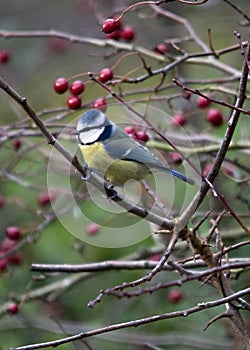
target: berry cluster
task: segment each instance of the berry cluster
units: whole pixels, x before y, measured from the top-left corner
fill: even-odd
[[[123,27],[121,19],[113,18],[108,18],[103,22],[102,26],[102,30],[105,34],[106,38],[112,39],[115,40],[123,39],[125,41],[129,42],[134,40],[135,36],[135,32],[133,28],[131,26],[127,25]]]
[[[59,94],[63,94],[69,90],[71,94],[67,100],[67,104],[68,108],[74,110],[79,109],[82,105],[82,100],[80,96],[84,91],[85,87],[84,83],[80,80],[75,80],[71,85],[66,78],[62,77],[55,80],[54,85],[54,91]],[[99,73],[98,78],[101,83],[105,83],[113,78],[113,71],[108,68],[103,68]],[[106,98],[102,97],[95,100],[93,104],[93,108],[99,109],[105,112],[107,105]],[[17,147],[14,148],[17,149]]]
[[[218,127],[222,125],[224,122],[224,118],[222,112],[217,108],[209,108],[206,113],[205,120],[209,123],[214,127]],[[187,122],[187,118],[183,111],[177,111],[172,118],[172,126],[176,127],[185,125]],[[211,105],[211,101],[209,96],[206,97],[198,96],[196,100],[196,105],[199,109],[204,110]],[[184,99],[190,100],[192,95],[190,92],[184,92],[186,93],[182,95]]]
[[[1,242],[0,247],[0,254],[3,255],[16,246],[17,242],[21,235],[21,232],[18,226],[8,226],[6,229],[6,238]],[[17,253],[12,254],[2,258],[0,261],[0,271],[4,271],[7,268],[8,264],[19,265],[21,262],[21,255]]]
[[[129,136],[134,139],[134,140],[143,142],[147,142],[149,138],[146,132],[139,127],[128,126],[124,128],[124,132]]]
[[[222,125],[224,121],[223,115],[222,114],[220,110],[216,108],[209,108],[206,115],[206,120],[213,126],[218,127]],[[207,98],[200,96],[199,96],[196,101],[198,107],[202,109],[203,109],[211,105],[211,101],[209,96],[207,96]]]
[[[73,109],[73,110],[77,109],[81,107],[82,101],[79,95],[83,92],[85,88],[84,83],[80,80],[78,80],[74,81],[69,87],[69,83],[67,79],[63,77],[57,79],[54,83],[54,89],[56,93],[61,94],[65,93],[69,88],[71,95],[67,100],[67,105],[69,109]]]
[[[206,115],[206,120],[213,126],[218,127],[222,125],[224,121],[224,118],[220,110],[216,108],[209,108]],[[196,101],[198,107],[202,109],[203,109],[211,105],[210,95],[205,98],[206,97],[199,96]]]
[[[20,228],[17,226],[9,226],[5,228],[5,233],[6,237],[0,244],[0,255],[4,256],[0,260],[0,272],[5,270],[9,264],[15,265],[19,265],[21,263],[22,259],[21,255],[18,253],[9,254],[10,250],[14,248],[18,242],[22,234]],[[47,192],[40,192],[37,197],[37,201],[40,207],[45,207],[49,205],[51,201],[55,199],[55,195]],[[5,203],[5,199],[3,195],[0,195],[0,209],[4,207]]]

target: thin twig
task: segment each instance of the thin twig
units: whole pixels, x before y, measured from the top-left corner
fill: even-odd
[[[187,220],[200,205],[203,201],[207,193],[218,174],[218,173],[223,162],[230,145],[233,136],[241,114],[239,110],[234,109],[231,114],[225,134],[222,142],[216,156],[212,167],[207,177],[207,179],[203,180],[200,191],[199,191],[183,214],[180,220]],[[236,99],[235,107],[242,108],[246,97],[246,91],[248,79],[249,68],[245,61],[243,63],[242,74],[239,87],[238,96],[237,101]],[[229,204],[224,197],[223,197],[217,192],[213,193],[218,196],[224,205],[226,209],[230,211],[231,214],[247,234],[250,235],[250,231],[246,226],[240,219],[237,214],[233,211]],[[247,52],[247,56],[249,60],[250,57],[250,49],[248,45]]]
[[[60,339],[46,342],[39,343],[12,348],[9,350],[31,350],[44,348],[49,347],[54,347],[71,342],[93,336],[122,329],[141,326],[142,325],[163,320],[184,316],[182,317],[186,317],[192,314],[205,310],[219,306],[249,294],[250,292],[250,288],[246,288],[229,296],[211,301],[200,303],[196,306],[178,311],[170,312],[134,320],[121,323],[114,324],[104,327],[80,333]]]

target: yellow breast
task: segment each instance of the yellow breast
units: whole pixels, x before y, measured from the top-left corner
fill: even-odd
[[[101,143],[96,142],[96,143],[89,145],[79,145],[80,149],[85,160],[89,167],[96,169],[103,174],[104,178],[111,183],[115,185],[123,185],[127,181],[131,179],[140,180],[150,173],[149,169],[141,163],[131,161],[115,159],[109,156]]]

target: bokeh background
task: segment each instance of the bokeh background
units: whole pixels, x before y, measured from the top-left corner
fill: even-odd
[[[0,301],[3,311],[10,300],[20,300],[20,310],[16,316],[2,312],[0,323],[0,350],[36,342],[49,341],[68,334],[169,311],[187,308],[202,301],[216,299],[216,294],[211,288],[192,282],[182,287],[182,299],[174,304],[170,301],[166,290],[129,299],[106,298],[92,310],[87,307],[88,302],[96,296],[100,290],[141,276],[141,272],[116,271],[78,275],[55,275],[43,276],[30,271],[30,263],[78,263],[130,258],[142,251],[155,246],[148,224],[142,223],[137,233],[141,238],[130,244],[116,244],[114,249],[96,243],[96,237],[88,237],[89,241],[79,240],[59,220],[53,219],[41,229],[39,225],[54,214],[50,206],[39,206],[38,195],[47,190],[47,163],[50,156],[50,149],[42,135],[20,139],[23,145],[17,153],[13,147],[13,138],[0,144],[0,193],[6,202],[0,209],[0,239],[4,240],[6,226],[19,226],[27,243],[19,250],[20,258],[18,264],[10,266],[0,275]],[[56,95],[53,89],[53,83],[60,75],[69,78],[82,74],[88,80],[86,73],[91,71],[96,74],[105,66],[111,67],[118,59],[111,48],[71,42],[53,37],[7,38],[0,37],[0,49],[7,49],[10,54],[9,63],[0,65],[0,75],[25,98],[36,112],[58,109],[58,115],[67,110],[65,95]],[[7,31],[31,31],[52,29],[75,35],[103,39],[100,25],[104,19],[116,13],[132,2],[125,1],[45,0],[9,0],[0,2],[0,29]],[[221,322],[211,326],[203,335],[203,328],[210,319],[224,309],[211,309],[188,317],[154,323],[135,329],[104,334],[93,339],[62,346],[63,349],[124,349],[147,349],[151,347],[142,344],[158,344],[161,349],[229,349],[232,344],[230,340],[230,328]],[[237,44],[233,30],[239,31],[245,41],[249,28],[242,25],[242,17],[224,2],[215,0],[201,6],[189,6],[178,3],[165,4],[165,8],[188,19],[202,39],[208,42],[208,29],[212,30],[213,45],[216,49]],[[183,35],[183,27],[175,22],[151,16],[152,12],[146,7],[126,13],[124,21],[133,27],[136,35],[134,43],[150,49],[163,40]],[[101,225],[106,224],[103,235],[113,226],[118,229],[113,233],[119,235],[118,221],[123,228],[137,220],[124,214],[118,218],[108,217],[89,200],[84,200],[84,185],[72,175],[70,181],[83,212],[89,211],[83,232],[95,216]],[[27,116],[4,92],[0,91],[0,127],[17,122]],[[208,68],[189,65],[180,68],[182,74],[191,78],[216,77],[216,72]],[[94,84],[88,82],[88,88],[84,93],[83,102],[87,103],[105,94],[102,89]],[[223,57],[223,61],[238,69],[242,67],[242,59],[238,51]],[[116,75],[123,75],[133,67],[135,58],[131,58],[116,67]],[[70,122],[74,126],[79,114],[76,110],[63,119],[63,126]],[[175,278],[171,273],[162,272],[155,278],[154,283]],[[118,117],[115,104],[110,110],[116,121],[131,122],[126,116]],[[60,164],[60,157],[54,168],[58,177],[66,170],[66,163]],[[240,190],[224,183],[222,177],[221,188],[232,191],[232,199]],[[245,141],[249,135],[249,125],[245,121],[243,125]],[[249,5],[247,0],[236,2],[246,11]],[[207,210],[207,205],[217,206],[211,197],[202,209]],[[166,108],[165,102],[156,102],[155,108]],[[241,248],[239,256],[247,256],[247,248]],[[223,130],[216,130],[212,136],[221,137]],[[71,140],[64,139],[65,145],[73,148]],[[161,63],[152,61],[153,68],[160,67]],[[225,227],[231,229],[233,222],[225,222]],[[76,209],[69,214],[77,218],[78,213]],[[243,279],[240,286],[246,287],[248,281]],[[31,293],[31,300],[26,300],[26,293]],[[151,82],[146,82],[142,88],[150,87]],[[203,226],[205,234],[209,227],[208,223]],[[243,154],[242,159],[247,161],[248,154]],[[233,236],[227,242],[234,243]],[[64,203],[60,200],[60,211]],[[179,192],[183,192],[181,183]],[[166,81],[171,81],[171,75]]]

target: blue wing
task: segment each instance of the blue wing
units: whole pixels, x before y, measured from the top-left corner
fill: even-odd
[[[103,143],[104,147],[107,152],[112,158],[142,163],[150,169],[151,168],[157,169],[163,172],[170,173],[171,175],[191,184],[194,184],[193,180],[189,179],[185,175],[167,167],[162,165],[158,159],[145,147],[135,141],[120,129],[114,124],[113,125],[112,137],[107,139]]]

